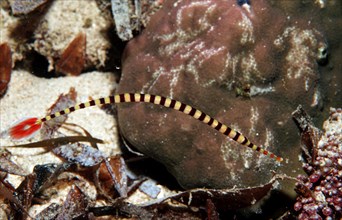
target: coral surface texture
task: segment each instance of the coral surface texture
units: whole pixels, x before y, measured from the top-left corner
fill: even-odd
[[[183,114],[161,107],[143,104],[125,104],[118,107],[119,124],[125,138],[139,151],[163,163],[184,188],[204,187],[214,188],[251,187],[266,183],[271,179],[273,170],[290,173],[289,166],[300,167],[298,160],[298,137],[297,130],[291,119],[291,112],[301,103],[309,112],[316,111],[322,104],[320,85],[319,63],[324,63],[327,55],[327,46],[323,34],[318,27],[303,18],[287,16],[281,9],[271,6],[269,1],[253,1],[252,5],[244,4],[240,5],[234,0],[185,0],[183,1],[165,1],[163,8],[156,13],[142,34],[128,43],[123,60],[123,73],[119,87],[119,92],[138,92],[155,94],[172,97],[203,111],[239,131],[258,145],[263,145],[266,149],[289,159],[286,166],[279,168],[275,162],[233,142],[209,127]]]

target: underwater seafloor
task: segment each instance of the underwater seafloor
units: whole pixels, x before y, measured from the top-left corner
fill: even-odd
[[[341,219],[342,213],[342,2],[338,0],[279,0],[140,0],[2,0],[0,6],[0,219],[328,219]],[[23,118],[44,116],[88,100],[126,92],[158,95],[178,100],[211,116],[230,128],[223,131],[223,125],[189,111],[202,122],[170,107],[142,103],[126,103],[93,107],[51,120],[43,124],[39,133],[32,137],[25,132],[20,134],[23,139],[17,140],[11,129]],[[274,159],[273,153],[284,158],[281,164]],[[246,147],[251,141],[259,147],[253,150]]]

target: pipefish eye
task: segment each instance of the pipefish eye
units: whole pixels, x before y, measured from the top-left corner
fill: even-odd
[[[251,5],[250,4],[250,0],[237,0],[237,4],[240,6],[244,5],[245,4]]]
[[[322,65],[326,65],[328,61],[328,45],[325,43],[321,43],[323,42],[319,43],[316,56],[317,62],[318,64]]]

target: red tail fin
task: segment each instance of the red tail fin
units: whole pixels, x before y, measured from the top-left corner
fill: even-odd
[[[42,124],[41,123],[37,124],[38,118],[29,118],[20,121],[13,125],[8,131],[9,136],[14,140],[18,140],[25,139],[31,137],[41,128]]]

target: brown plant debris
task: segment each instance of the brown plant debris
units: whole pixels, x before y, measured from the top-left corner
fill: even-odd
[[[121,156],[117,155],[107,159],[102,162],[99,168],[96,173],[96,179],[99,190],[104,195],[108,198],[112,198],[117,197],[117,191],[121,197],[127,197],[128,190],[127,183],[128,180],[126,166],[125,162]]]
[[[73,185],[70,191],[69,192],[61,210],[61,211],[56,218],[57,220],[70,219],[83,217],[84,219],[86,216],[86,210],[88,206],[88,199],[86,196],[77,185]]]
[[[25,171],[20,167],[9,159],[9,155],[5,154],[1,154],[3,155],[0,155],[0,171],[1,171],[12,174],[22,176],[26,176],[27,174],[27,172]]]
[[[14,15],[27,14],[39,8],[49,1],[50,0],[13,0],[11,3],[11,5],[12,11]]]
[[[64,50],[59,60],[56,64],[56,71],[65,75],[72,75],[76,76],[79,75],[84,67],[85,62],[86,46],[86,34],[82,33],[79,33],[70,43]]]
[[[4,43],[0,45],[0,96],[4,94],[6,92],[9,81],[10,81],[12,69],[12,59],[11,50],[8,44],[6,43]]]

